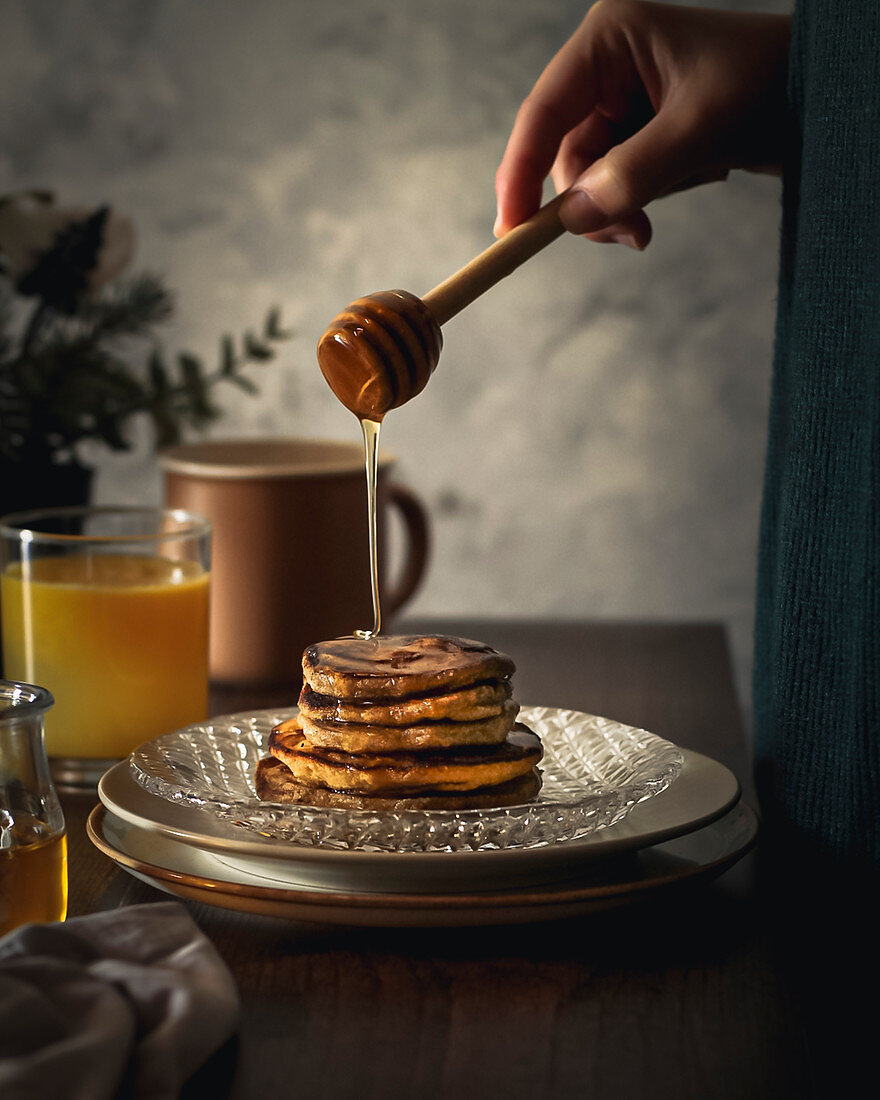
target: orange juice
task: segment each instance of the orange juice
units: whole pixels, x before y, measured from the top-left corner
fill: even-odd
[[[50,557],[9,565],[0,579],[4,668],[6,677],[46,686],[55,696],[55,706],[46,719],[46,746],[50,757],[122,758],[141,742],[205,718],[207,710],[208,575],[198,563],[131,554],[109,553]]]

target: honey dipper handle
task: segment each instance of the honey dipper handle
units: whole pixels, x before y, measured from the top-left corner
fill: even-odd
[[[538,210],[533,216],[508,232],[458,271],[421,298],[438,324],[442,325],[564,232],[564,227],[559,219],[558,210],[565,195],[564,191]]]

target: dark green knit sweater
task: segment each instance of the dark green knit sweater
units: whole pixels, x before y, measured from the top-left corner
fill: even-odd
[[[880,610],[877,593],[880,576],[880,63],[880,0],[803,0],[794,19],[789,88],[795,124],[785,163],[782,248],[774,373],[760,549],[755,662],[756,775],[768,834],[848,864],[880,865]]]

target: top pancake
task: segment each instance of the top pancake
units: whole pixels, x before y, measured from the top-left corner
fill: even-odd
[[[514,663],[509,657],[478,641],[439,635],[381,635],[368,639],[346,637],[314,644],[305,649],[302,662],[305,682],[316,692],[342,699],[377,700],[410,696],[464,687],[484,681],[508,679],[516,669]]]

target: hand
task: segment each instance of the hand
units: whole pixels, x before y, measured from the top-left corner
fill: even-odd
[[[494,233],[499,237],[532,214],[540,206],[542,181],[550,172],[557,192],[572,188],[559,213],[567,229],[595,241],[615,241],[642,250],[650,241],[651,227],[643,208],[655,198],[709,181],[725,179],[730,169],[779,170],[788,119],[785,92],[790,32],[790,17],[687,8],[629,0],[598,0],[575,33],[551,61],[520,108],[495,182],[499,210]]]

